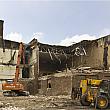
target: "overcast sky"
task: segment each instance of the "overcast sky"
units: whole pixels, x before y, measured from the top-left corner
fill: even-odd
[[[41,1],[33,0],[35,1],[29,0],[19,1],[15,0],[11,1],[7,0],[3,1],[0,0],[0,19],[4,20],[4,38],[19,41],[28,42],[35,37],[41,42],[46,43],[52,44],[69,45],[73,42],[79,42],[80,40],[87,39],[94,39],[105,35],[110,34],[110,2],[108,1],[88,1],[90,2],[84,1],[79,1],[77,2],[73,0],[69,1],[60,0],[54,1],[52,0],[48,1]]]

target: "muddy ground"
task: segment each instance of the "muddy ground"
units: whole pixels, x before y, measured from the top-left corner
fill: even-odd
[[[2,97],[4,96],[0,97],[0,110],[86,110],[84,109],[89,110],[94,110],[94,107],[93,106],[87,107],[81,106],[80,102],[78,101],[80,100],[76,100],[72,101],[70,96],[55,96],[57,97],[53,96],[55,97],[51,96],[50,97],[42,96],[36,96],[20,97],[22,96],[18,97]]]

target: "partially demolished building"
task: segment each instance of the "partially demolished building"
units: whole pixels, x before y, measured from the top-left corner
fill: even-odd
[[[22,60],[21,63],[21,67],[20,65],[21,70],[20,79],[19,79],[24,85],[26,90],[27,90],[32,94],[37,94],[37,93],[45,95],[67,95],[71,94],[71,91],[73,87],[77,87],[81,79],[82,79],[89,76],[89,77],[96,78],[109,78],[110,58],[110,37],[109,35],[95,40],[89,41],[85,40],[67,47],[63,46],[59,46],[43,44],[38,42],[37,39],[33,39],[29,44],[24,44],[25,46],[25,62],[26,60],[25,68],[22,64]],[[19,42],[17,42],[6,40],[3,39],[3,21],[0,21],[0,80],[1,84],[6,80],[10,80],[14,78],[17,56],[18,52]],[[1,86],[0,90],[2,90]]]

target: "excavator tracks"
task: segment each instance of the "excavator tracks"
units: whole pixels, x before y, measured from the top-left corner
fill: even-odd
[[[4,96],[9,97],[24,96],[29,96],[29,92],[25,91],[19,91],[21,92],[15,91],[4,91],[3,94]]]

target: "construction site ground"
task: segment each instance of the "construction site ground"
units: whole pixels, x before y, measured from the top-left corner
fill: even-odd
[[[21,97],[23,96],[17,97],[2,97],[4,96],[0,97],[0,110],[92,110],[96,109],[92,106],[87,107],[83,106],[82,107],[79,101],[80,100],[71,100],[70,96],[47,96],[49,97],[45,96],[33,96],[23,97],[25,96]]]

